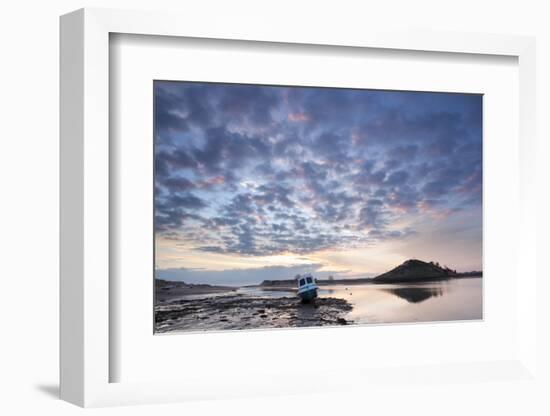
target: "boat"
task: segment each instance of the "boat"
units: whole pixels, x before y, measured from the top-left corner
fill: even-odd
[[[303,276],[299,276],[297,280],[298,282],[298,289],[297,293],[303,303],[306,303],[310,302],[318,296],[318,287],[314,278],[311,274],[307,274]]]

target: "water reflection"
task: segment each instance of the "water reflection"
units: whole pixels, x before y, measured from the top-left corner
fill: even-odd
[[[353,310],[345,317],[357,323],[381,323],[481,319],[482,315],[482,278],[466,278],[446,281],[437,281],[425,283],[407,284],[370,284],[347,286],[340,285],[322,286],[318,294],[322,297],[335,297],[345,299],[353,305]]]
[[[383,284],[341,285],[319,286],[319,297],[332,297],[345,299],[353,306],[353,310],[349,312],[345,318],[359,324],[364,323],[414,322],[429,321],[482,319],[482,278],[465,278],[446,281],[410,284]],[[267,297],[281,297],[296,296],[296,292],[291,290],[284,291],[280,290],[268,291],[261,288],[242,288],[237,291],[237,294]],[[315,308],[306,307],[299,310],[300,318],[306,321],[315,316]]]
[[[432,297],[436,297],[443,296],[444,292],[444,287],[431,287],[427,288],[419,287],[401,287],[399,288],[395,288],[383,289],[384,291],[392,294],[400,298],[405,300],[410,303],[419,303],[424,301]]]

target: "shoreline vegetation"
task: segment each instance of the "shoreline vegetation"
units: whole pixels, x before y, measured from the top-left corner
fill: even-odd
[[[227,286],[204,284],[193,284],[180,281],[171,281],[155,278],[155,332],[159,333],[175,331],[275,328],[335,325],[346,325],[354,322],[345,318],[346,314],[353,309],[353,304],[344,299],[331,297],[317,298],[313,304],[307,305],[301,304],[297,296],[271,297],[266,293],[270,291],[296,293],[296,279],[266,280],[256,285],[238,286]],[[482,272],[459,273],[437,263],[411,259],[387,272],[372,278],[342,279],[317,279],[317,285],[322,286],[343,285],[348,286],[370,284],[407,284],[476,277],[482,277]],[[267,295],[255,295],[243,294],[240,289],[250,289],[259,288]]]

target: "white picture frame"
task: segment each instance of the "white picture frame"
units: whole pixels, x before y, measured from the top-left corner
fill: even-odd
[[[273,394],[298,393],[349,388],[349,379],[366,384],[372,379],[389,379],[396,376],[414,379],[433,379],[437,374],[450,380],[479,381],[473,374],[521,380],[536,375],[536,272],[535,261],[536,201],[533,186],[535,175],[535,43],[534,38],[504,35],[368,30],[350,29],[331,34],[313,23],[307,32],[295,27],[284,27],[264,21],[250,21],[244,18],[239,24],[215,17],[206,26],[201,20],[175,14],[99,9],[83,9],[61,17],[61,319],[61,398],[81,406],[101,406]],[[179,381],[133,382],[110,382],[110,363],[117,358],[110,349],[110,312],[111,304],[109,275],[112,264],[109,251],[110,227],[110,171],[113,167],[109,152],[109,37],[112,33],[281,43],[285,44],[330,45],[335,47],[374,48],[461,54],[505,55],[517,58],[519,67],[520,211],[518,220],[518,268],[524,273],[517,296],[518,314],[518,355],[506,360],[424,366],[420,362],[413,372],[386,368],[370,369],[368,373],[344,368],[335,371],[347,381],[324,386],[315,382],[315,377],[283,383],[284,374],[273,374],[269,383],[238,383],[225,389],[209,380],[191,379]]]

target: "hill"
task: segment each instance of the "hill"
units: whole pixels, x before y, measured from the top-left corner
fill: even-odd
[[[423,281],[447,279],[460,276],[456,271],[439,265],[438,263],[421,261],[416,259],[409,259],[393,269],[374,278],[374,283],[389,283],[400,282]]]
[[[473,277],[482,277],[483,273],[480,271],[475,271],[459,273],[445,266],[441,266],[436,262],[426,262],[415,259],[409,259],[389,271],[372,278],[359,278],[337,279],[333,280],[329,279],[316,279],[318,286],[331,285],[349,285],[369,283],[400,283],[429,281]],[[286,279],[282,280],[264,280],[259,286],[275,289],[281,289],[296,288],[297,283],[295,279]]]

